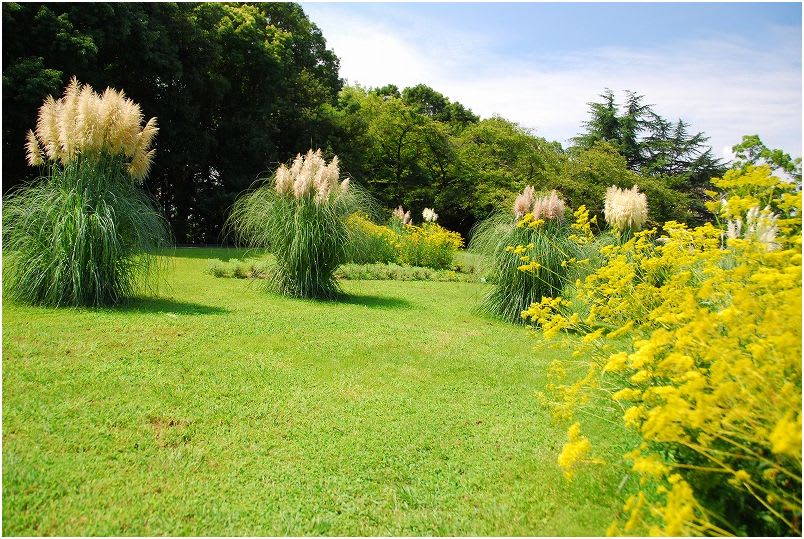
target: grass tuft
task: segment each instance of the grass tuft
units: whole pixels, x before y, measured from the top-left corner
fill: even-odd
[[[579,256],[579,248],[569,237],[569,230],[561,220],[549,220],[539,227],[518,226],[516,217],[508,213],[499,213],[477,224],[471,233],[470,251],[484,255],[491,265],[488,270],[492,287],[483,300],[480,307],[481,311],[514,323],[523,323],[521,315],[533,302],[538,302],[544,297],[557,297],[570,277],[569,261]],[[531,272],[518,269],[525,263],[519,255],[510,251],[518,246],[530,246],[525,252],[540,266]]]
[[[270,286],[277,292],[286,296],[319,299],[335,299],[343,295],[334,274],[338,266],[348,260],[360,239],[346,223],[348,216],[371,206],[371,197],[357,186],[337,183],[337,162],[334,158],[328,167],[320,157],[320,152],[309,152],[304,159],[299,156],[291,169],[281,166],[273,178],[237,200],[230,215],[227,226],[234,230],[239,239],[250,245],[267,249],[275,255],[276,262],[269,275]]]
[[[19,189],[5,200],[3,210],[3,247],[9,258],[3,273],[6,289],[12,298],[22,302],[52,306],[97,306],[119,304],[123,299],[154,288],[158,274],[156,258],[149,254],[169,243],[169,230],[149,198],[125,173],[122,160],[111,156],[95,159],[78,159],[65,165],[54,164],[49,167],[49,175]]]

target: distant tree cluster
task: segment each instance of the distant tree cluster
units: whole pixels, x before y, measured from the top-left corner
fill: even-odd
[[[690,195],[692,218],[699,221],[708,215],[703,204],[705,198],[704,191],[709,185],[709,179],[724,172],[723,163],[712,155],[712,149],[707,143],[709,139],[702,132],[690,133],[690,125],[682,119],[672,122],[657,114],[650,105],[644,103],[644,96],[627,90],[625,102],[620,106],[611,90],[607,89],[600,97],[602,101],[589,103],[590,119],[583,123],[586,131],[572,140],[580,148],[590,148],[601,141],[609,143],[626,158],[628,168],[643,175],[658,178],[673,189]]]
[[[342,85],[337,55],[327,48],[323,34],[295,3],[3,3],[3,192],[37,176],[25,163],[25,132],[32,127],[37,108],[49,93],[57,97],[73,75],[97,88],[120,87],[161,123],[156,158],[146,188],[156,197],[179,243],[215,243],[225,240],[221,229],[234,200],[260,175],[310,148],[322,148],[326,156],[339,155],[343,172],[365,187],[387,209],[403,204],[420,214],[424,207],[437,207],[443,225],[466,234],[474,224],[500,205],[508,204],[528,184],[544,190],[559,189],[573,207],[584,203],[594,212],[600,212],[604,191],[611,184],[626,188],[636,184],[650,196],[652,220],[695,220],[705,212],[700,201],[709,179],[721,171],[702,133],[692,134],[684,121],[672,123],[654,113],[641,96],[629,92],[622,108],[608,90],[600,103],[591,103],[590,118],[570,149],[533,135],[529,130],[501,117],[481,119],[467,107],[422,84],[402,89],[392,85],[371,89]]]

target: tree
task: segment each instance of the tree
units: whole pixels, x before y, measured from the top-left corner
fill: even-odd
[[[459,163],[459,172],[454,181],[443,194],[444,203],[460,208],[467,223],[487,217],[493,210],[511,201],[526,185],[533,185],[538,189],[548,189],[560,167],[560,155],[556,148],[545,140],[535,136],[517,124],[496,116],[470,126],[462,132],[456,140]]]
[[[459,132],[469,124],[477,123],[480,119],[468,109],[458,102],[451,102],[446,96],[423,84],[405,88],[402,92],[402,100],[407,104],[412,106],[421,114],[428,116],[434,120],[448,124]]]
[[[758,135],[744,135],[740,143],[731,148],[736,158],[732,166],[736,168],[744,168],[748,166],[769,165],[775,171],[782,171],[800,184],[802,179],[801,166],[801,157],[793,159],[789,154],[779,149],[770,149],[763,143]]]
[[[636,185],[648,196],[650,224],[657,225],[669,220],[686,221],[689,217],[689,198],[686,194],[676,191],[659,178],[640,174],[628,168],[627,159],[612,145],[606,142],[599,142],[587,149],[574,148],[569,151],[558,175],[551,187],[560,190],[571,207],[586,206],[592,214],[598,215],[598,223],[603,224],[603,206],[606,189],[612,185],[622,188],[630,188]]]
[[[653,111],[652,106],[644,103],[644,96],[628,91],[621,111],[612,91],[608,89],[601,95],[602,101],[589,103],[590,120],[584,122],[585,132],[572,139],[576,148],[589,150],[601,142],[609,143],[626,158],[628,169],[639,173],[644,177],[654,177],[669,188],[689,194],[690,208],[689,219],[699,223],[710,216],[705,207],[706,196],[704,192],[710,185],[710,179],[721,174],[724,170],[723,163],[713,156],[712,149],[707,143],[709,139],[701,132],[691,134],[688,123],[681,119],[673,123]]]
[[[679,120],[673,124],[653,111],[652,106],[644,103],[644,96],[626,90],[626,99],[621,113],[612,91],[607,89],[601,96],[602,102],[589,102],[590,119],[582,123],[586,131],[572,139],[576,147],[588,149],[600,141],[610,143],[626,158],[629,169],[656,175],[686,175],[697,180],[715,170],[719,170],[720,164],[712,155],[711,149],[707,144],[708,138],[702,133],[689,134],[689,123]]]
[[[617,145],[620,139],[620,124],[618,114],[618,109],[613,92],[608,88],[598,97],[602,98],[602,102],[588,102],[590,118],[582,124],[586,131],[572,139],[574,145],[581,148],[591,148],[598,142],[606,142]]]
[[[452,125],[429,116],[418,104],[407,103],[402,97],[395,97],[395,87],[389,86],[379,90],[367,90],[357,86],[343,88],[335,107],[328,107],[327,149],[341,158],[342,170],[368,189],[387,210],[401,204],[417,213],[428,207],[438,206],[441,222],[448,226],[454,225],[456,214],[440,206],[441,192],[454,180],[457,161]]]

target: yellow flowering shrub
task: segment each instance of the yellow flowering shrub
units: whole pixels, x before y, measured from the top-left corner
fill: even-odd
[[[605,264],[577,284],[573,301],[549,297],[532,306],[522,315],[542,328],[545,337],[574,345],[573,359],[550,365],[548,390],[540,398],[554,410],[556,417],[573,422],[558,462],[569,478],[594,449],[579,434],[585,410],[613,410],[641,441],[620,459],[626,461],[640,479],[638,492],[624,505],[622,518],[610,526],[608,534],[695,535],[801,535],[802,426],[801,359],[801,195],[796,186],[771,175],[769,167],[750,167],[728,173],[713,183],[727,194],[709,205],[723,223],[744,218],[754,208],[768,208],[776,220],[772,244],[757,237],[731,234],[709,223],[693,229],[674,222],[666,223],[659,239],[655,230],[640,232],[623,244],[602,248]]]
[[[426,222],[420,226],[405,224],[400,238],[399,259],[401,263],[415,266],[428,267],[435,269],[443,269],[452,266],[455,253],[463,246],[463,241],[459,233],[447,230],[434,222]]]
[[[378,225],[369,220],[367,216],[356,213],[349,216],[346,221],[352,239],[350,247],[350,261],[358,264],[381,263],[396,262],[401,244],[399,235],[387,226]]]

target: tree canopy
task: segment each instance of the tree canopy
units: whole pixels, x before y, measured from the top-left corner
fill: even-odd
[[[216,243],[224,240],[222,226],[235,198],[261,176],[309,148],[322,148],[328,157],[339,155],[343,172],[362,185],[387,209],[402,204],[419,214],[426,207],[437,207],[442,224],[464,233],[498,207],[510,204],[525,185],[560,190],[571,204],[598,208],[607,185],[629,187],[635,183],[657,199],[650,204],[655,218],[694,219],[701,211],[701,193],[721,167],[702,133],[694,133],[683,119],[672,122],[657,115],[640,94],[628,91],[622,107],[609,89],[590,105],[590,117],[571,148],[565,149],[502,117],[480,118],[470,108],[421,83],[404,89],[391,84],[373,89],[344,85],[339,76],[339,60],[298,4],[284,3],[4,3],[3,8],[3,168],[5,192],[37,175],[24,161],[24,136],[33,125],[37,108],[48,94],[58,96],[71,75],[100,89],[110,86],[123,90],[141,105],[147,115],[158,117],[161,130],[156,142],[157,156],[146,188],[156,197],[179,243]]]

